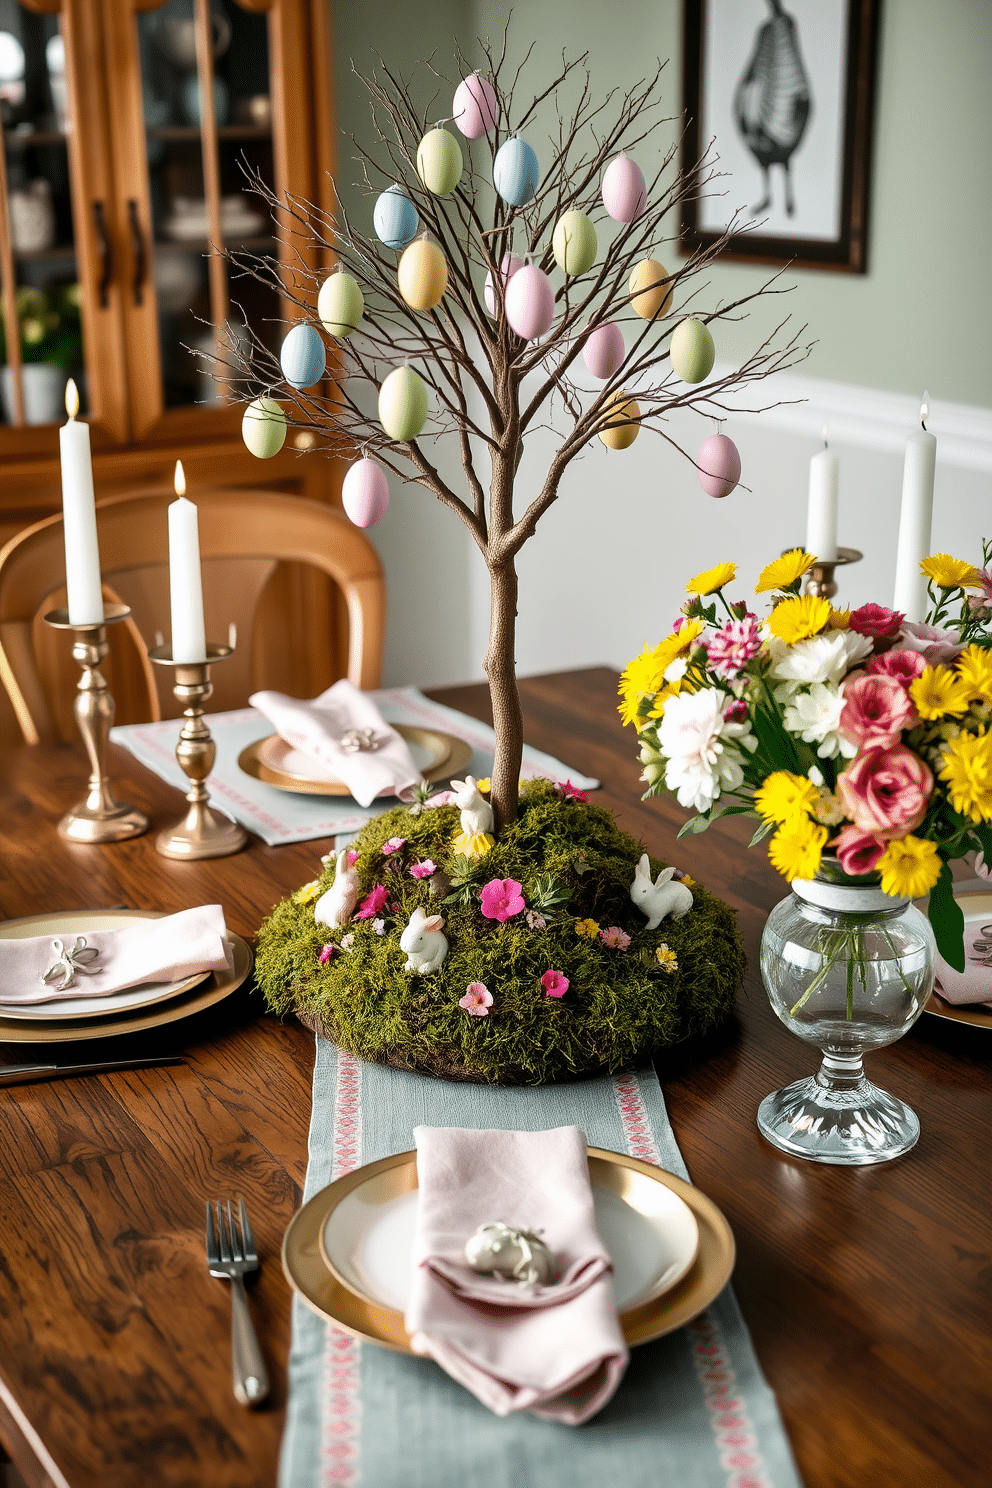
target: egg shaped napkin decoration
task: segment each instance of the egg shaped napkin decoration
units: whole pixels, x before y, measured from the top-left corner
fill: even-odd
[[[376,236],[386,247],[399,251],[414,239],[420,227],[419,213],[402,185],[394,184],[381,193],[377,199],[373,211],[373,223]]]
[[[324,375],[326,364],[325,348],[321,337],[314,327],[300,323],[291,328],[284,339],[280,352],[280,364],[285,380],[297,390],[312,387]]]
[[[457,141],[453,135],[442,127],[437,127],[425,134],[419,144],[417,154],[417,172],[425,188],[433,194],[441,196],[450,194],[459,183],[463,170],[463,157]]]
[[[477,72],[462,80],[454,95],[452,110],[454,123],[464,137],[473,140],[492,133],[496,129],[499,112],[499,104],[495,90],[489,81]]]
[[[715,358],[715,349],[712,336],[705,323],[688,317],[680,323],[672,335],[670,346],[670,357],[672,368],[685,383],[694,384],[704,381],[712,370]]]
[[[607,212],[615,221],[628,224],[637,219],[643,212],[647,201],[647,190],[644,176],[638,164],[622,153],[611,161],[604,173],[601,184],[602,201]]]
[[[448,282],[448,266],[443,252],[438,244],[426,238],[421,238],[412,243],[404,250],[398,266],[398,287],[403,298],[410,307],[419,311],[427,311],[436,307],[443,298]]]
[[[524,205],[532,199],[536,193],[540,177],[540,169],[536,153],[526,140],[517,135],[505,141],[496,154],[493,169],[493,181],[498,194],[510,205],[516,207]]]
[[[377,524],[385,514],[389,504],[389,488],[385,471],[375,460],[364,457],[350,466],[344,478],[342,489],[342,504],[345,512],[353,524],[361,528],[368,528]]]
[[[607,448],[619,450],[627,448],[636,440],[641,425],[635,423],[602,429],[598,437]],[[612,418],[637,419],[640,414],[639,404],[624,392],[617,392],[607,401],[606,410]]]
[[[554,319],[555,309],[554,291],[547,275],[535,265],[524,265],[509,280],[505,293],[505,308],[507,321],[513,330],[526,341],[537,340],[548,332]]]
[[[570,275],[579,275],[585,273],[595,261],[598,250],[598,242],[595,227],[587,214],[577,210],[570,210],[559,219],[553,232],[552,247],[555,261],[564,272]]]
[[[715,434],[706,439],[700,447],[696,460],[698,480],[701,487],[709,496],[720,499],[728,496],[739,483],[741,472],[741,460],[736,446],[730,438],[721,434]]]
[[[247,448],[256,458],[267,459],[279,453],[285,441],[287,430],[287,421],[280,404],[270,397],[264,396],[250,402],[245,409],[242,421],[242,437]]]
[[[639,262],[631,272],[628,283],[628,294],[633,296],[630,303],[632,309],[643,319],[650,320],[668,313],[672,303],[673,289],[667,269],[657,260],[647,258]]]
[[[399,441],[409,441],[415,439],[421,432],[427,420],[428,408],[427,388],[420,376],[411,368],[404,365],[393,370],[382,383],[379,394],[378,405],[379,420],[386,434],[392,439]]]
[[[523,259],[514,255],[505,254],[501,262],[499,276],[502,282],[504,297],[509,280],[523,267]],[[494,317],[498,314],[498,305],[492,272],[487,272],[484,288],[484,299],[490,315]]]
[[[621,327],[613,322],[605,322],[593,330],[587,337],[583,347],[583,359],[588,370],[592,376],[602,381],[607,381],[618,371],[626,355],[626,349]]]
[[[328,276],[322,285],[317,298],[317,312],[327,334],[339,338],[347,338],[357,328],[364,312],[364,297],[357,281],[346,271],[338,271]]]

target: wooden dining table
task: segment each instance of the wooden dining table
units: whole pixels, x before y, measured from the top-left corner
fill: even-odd
[[[294,1018],[276,1019],[249,983],[222,1004],[166,1028],[105,1042],[44,1048],[62,1061],[182,1054],[183,1064],[0,1089],[0,1441],[28,1485],[113,1488],[153,1483],[204,1488],[267,1488],[274,1484],[285,1411],[291,1291],[280,1265],[281,1238],[301,1198],[306,1168],[314,1039]],[[763,1141],[755,1124],[756,1107],[767,1092],[814,1070],[819,1056],[778,1024],[761,986],[757,952],[765,915],[786,891],[761,848],[747,851],[749,827],[719,823],[704,835],[674,840],[685,815],[670,798],[642,801],[634,735],[618,722],[615,673],[599,668],[526,679],[521,685],[527,742],[602,780],[595,798],[654,853],[686,870],[736,909],[750,967],[734,1013],[713,1037],[669,1052],[656,1061],[674,1130],[694,1182],[723,1208],[739,1247],[734,1285],[807,1488],[976,1488],[989,1482],[992,1242],[989,1225],[992,1032],[923,1016],[904,1039],[870,1056],[870,1076],[914,1107],[923,1127],[918,1147],[899,1161],[866,1168],[825,1167],[788,1158]],[[268,848],[255,839],[237,856],[190,864],[166,860],[154,850],[154,830],[177,816],[180,796],[121,749],[110,750],[111,770],[122,794],[149,815],[153,832],[107,848],[69,845],[56,834],[58,818],[80,796],[85,760],[78,744],[14,749],[0,755],[0,915],[121,905],[167,911],[219,901],[233,930],[249,940],[278,899],[315,876],[326,841]],[[274,1385],[264,1408],[247,1411],[232,1396],[228,1284],[209,1278],[204,1258],[205,1201],[244,1197],[262,1258],[249,1298]],[[431,694],[449,705],[489,719],[487,689],[468,685]],[[24,1063],[28,1046],[3,1044],[0,1063]]]

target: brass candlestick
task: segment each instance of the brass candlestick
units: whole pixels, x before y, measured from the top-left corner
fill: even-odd
[[[105,604],[103,622],[83,625],[71,623],[67,608],[54,609],[43,617],[56,630],[71,630],[75,637],[71,654],[83,669],[74,705],[74,713],[90,762],[89,790],[85,800],[65,815],[58,825],[59,835],[72,842],[97,844],[122,840],[140,835],[148,829],[148,819],[135,808],[113,798],[105,765],[106,747],[115,712],[115,704],[99,665],[109,652],[105,626],[125,620],[131,612],[124,604]]]
[[[223,856],[237,852],[247,844],[247,834],[242,827],[208,805],[209,796],[205,784],[216,759],[216,746],[204,721],[203,705],[211,694],[210,665],[228,658],[234,652],[231,646],[207,644],[207,661],[183,663],[173,661],[171,646],[160,646],[149,652],[149,658],[153,663],[175,667],[174,695],[185,705],[184,722],[176,749],[177,760],[192,784],[186,796],[188,807],[185,817],[173,827],[163,829],[157,836],[155,845],[158,852],[172,859],[194,860]]]
[[[863,553],[852,548],[839,547],[836,561],[818,560],[809,572],[805,587],[805,594],[830,599],[837,593],[837,585],[834,581],[834,572],[837,567],[855,563],[863,559]]]

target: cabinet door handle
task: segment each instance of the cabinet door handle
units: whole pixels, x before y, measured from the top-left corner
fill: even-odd
[[[137,201],[131,198],[128,202],[128,216],[131,233],[134,268],[132,285],[134,304],[140,306],[143,302],[143,287],[147,272],[147,256],[144,237],[139,218]]]
[[[99,304],[101,308],[107,308],[109,301],[109,293],[114,271],[112,241],[109,234],[106,219],[104,203],[99,200],[93,202],[93,217],[97,240],[100,263],[100,276],[98,284]]]

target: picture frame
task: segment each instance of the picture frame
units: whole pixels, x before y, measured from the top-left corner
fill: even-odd
[[[730,238],[720,259],[856,273],[867,271],[872,133],[881,0],[683,0],[683,170],[687,177],[711,167],[714,178],[682,202],[681,244],[685,252],[714,245],[730,228]]]

